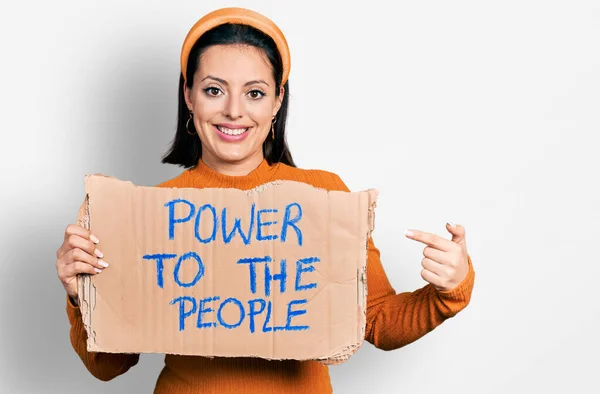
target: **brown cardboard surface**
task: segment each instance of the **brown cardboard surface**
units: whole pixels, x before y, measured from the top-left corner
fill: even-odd
[[[83,224],[101,240],[99,247],[110,266],[98,275],[79,277],[79,299],[88,337],[88,351],[127,353],[162,353],[226,357],[251,356],[269,359],[317,359],[325,363],[342,363],[362,345],[366,320],[366,279],[367,241],[373,229],[374,210],[378,193],[375,189],[357,192],[326,191],[295,181],[275,181],[252,190],[143,187],[104,175],[87,175],[86,180],[86,216]],[[242,231],[237,231],[227,240],[237,220]]]

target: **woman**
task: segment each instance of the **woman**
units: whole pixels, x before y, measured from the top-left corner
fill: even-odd
[[[290,55],[283,33],[268,19],[252,11],[236,8],[226,8],[210,13],[197,22],[188,33],[182,49],[177,131],[171,148],[162,161],[187,168],[180,175],[158,186],[165,187],[228,187],[250,189],[275,179],[301,181],[320,188],[349,191],[337,174],[318,170],[304,170],[296,168],[285,140],[285,126],[288,108]],[[474,281],[474,271],[466,249],[464,227],[447,224],[452,240],[415,230],[407,237],[425,243],[422,276],[429,284],[413,292],[395,294],[381,265],[379,252],[370,239],[368,246],[368,294],[366,339],[380,349],[397,349],[418,339],[461,310],[469,303]],[[213,358],[166,355],[164,368],[157,381],[156,393],[328,393],[332,391],[327,366],[315,361],[272,361],[256,358]],[[82,273],[96,275],[109,267],[102,259],[101,241],[79,224],[67,226],[64,243],[57,252],[57,272],[67,292],[67,312],[71,325],[71,343],[89,371],[100,380],[109,380],[124,373],[139,361],[138,354],[89,353],[86,349],[86,335],[77,303],[76,276]]]

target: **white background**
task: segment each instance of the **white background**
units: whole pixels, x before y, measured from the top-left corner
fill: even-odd
[[[188,30],[199,17],[216,8],[233,5],[252,8],[272,18],[286,34],[292,53],[289,143],[299,167],[324,169],[338,173],[353,191],[373,187],[381,190],[374,237],[390,280],[397,291],[412,291],[426,284],[419,275],[423,246],[402,236],[404,228],[415,228],[449,237],[443,224],[449,220],[467,227],[467,246],[478,274],[471,304],[463,311],[415,343],[388,353],[367,344],[344,365],[329,368],[335,393],[599,393],[597,379],[599,344],[598,288],[600,274],[599,239],[600,27],[599,1],[371,1],[352,4],[348,1],[126,1],[57,1],[3,2],[0,9],[0,163],[1,167],[0,228],[0,392],[122,393],[151,392],[163,363],[163,355],[144,355],[139,365],[110,383],[97,382],[85,369],[70,345],[64,293],[55,272],[55,254],[67,224],[73,221],[83,197],[83,174],[99,172],[151,186],[178,174],[181,169],[159,163],[174,134],[180,47]]]

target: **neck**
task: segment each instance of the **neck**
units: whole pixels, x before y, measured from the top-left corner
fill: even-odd
[[[247,159],[242,162],[225,162],[221,160],[214,160],[213,156],[204,154],[195,167],[190,169],[189,173],[201,187],[212,187],[248,189],[274,180],[279,165],[270,166],[262,154]]]

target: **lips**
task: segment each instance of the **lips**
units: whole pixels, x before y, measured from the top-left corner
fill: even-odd
[[[216,128],[222,133],[229,136],[239,136],[245,133],[249,130],[249,127],[241,128],[243,127],[232,127],[230,126],[228,127],[220,125],[215,125]]]
[[[218,124],[220,125],[213,124],[214,129],[216,134],[221,141],[228,143],[239,143],[246,139],[251,133],[250,131],[253,127],[244,127],[243,125],[225,124]]]

